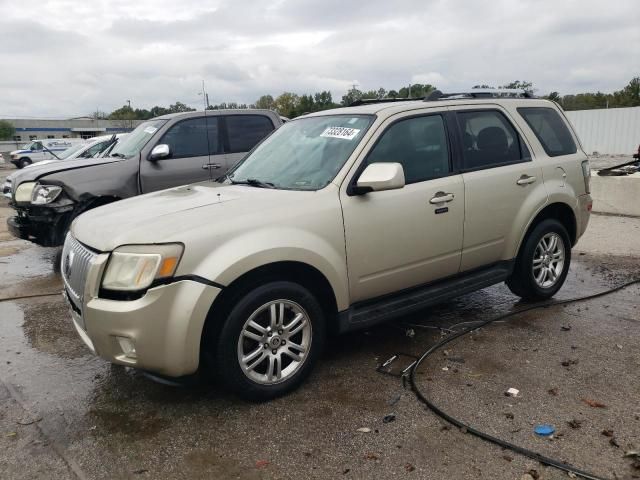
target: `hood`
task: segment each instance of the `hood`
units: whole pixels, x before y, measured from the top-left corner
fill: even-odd
[[[276,215],[285,214],[288,209],[304,204],[304,199],[312,200],[317,192],[310,191],[297,191],[259,188],[243,185],[224,185],[212,182],[202,182],[143,195],[123,200],[90,210],[77,218],[72,225],[71,232],[79,241],[99,251],[110,251],[119,246],[130,244],[147,244],[173,242],[183,242],[198,229],[197,235],[214,230],[218,232],[242,225],[257,225]]]
[[[47,175],[64,171],[117,162],[125,160],[120,158],[109,157],[107,158],[85,159],[85,158],[69,160],[53,160],[49,162],[40,162],[12,173],[8,178],[11,180],[14,190],[19,184],[30,181],[35,181]]]

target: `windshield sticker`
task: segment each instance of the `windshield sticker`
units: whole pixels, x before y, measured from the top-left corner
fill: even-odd
[[[337,127],[327,127],[324,132],[320,135],[321,137],[338,138],[342,139],[351,140],[360,133],[360,129],[357,129],[345,127]]]
[[[144,129],[144,132],[150,134],[154,134],[157,130],[157,128],[152,126],[149,126]]]

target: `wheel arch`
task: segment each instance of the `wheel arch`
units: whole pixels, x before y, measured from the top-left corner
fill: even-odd
[[[524,234],[521,238],[518,247],[518,255],[525,240],[533,229],[541,222],[546,219],[554,219],[559,221],[565,228],[571,240],[571,247],[577,242],[577,221],[575,213],[572,207],[566,203],[562,202],[555,202],[545,206],[544,208],[539,211],[529,224]]]
[[[203,327],[201,342],[201,351],[206,352],[211,346],[210,341],[216,338],[230,310],[236,302],[250,290],[264,283],[274,281],[289,281],[300,284],[315,295],[323,310],[329,331],[337,331],[337,300],[330,282],[321,271],[309,264],[297,261],[278,261],[259,266],[245,273],[227,285],[215,299],[211,306]]]

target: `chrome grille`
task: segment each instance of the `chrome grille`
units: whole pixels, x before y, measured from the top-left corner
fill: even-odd
[[[61,263],[61,272],[64,283],[71,301],[80,309],[82,309],[85,286],[85,282],[87,274],[93,260],[97,254],[90,250],[75,239],[71,234],[67,234],[63,249]]]

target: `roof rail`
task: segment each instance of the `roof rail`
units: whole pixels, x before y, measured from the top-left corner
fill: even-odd
[[[349,107],[354,106],[358,106],[362,105],[382,103],[393,102],[416,101],[420,101],[425,100],[425,97],[413,98],[396,98],[384,97],[386,98],[364,99],[359,99],[349,104]]]
[[[533,94],[533,92],[521,89],[472,89],[471,91],[450,93],[444,93],[439,90],[432,91],[424,100],[427,101],[436,101],[444,99],[458,99],[481,98],[525,98],[529,99],[536,98]]]

